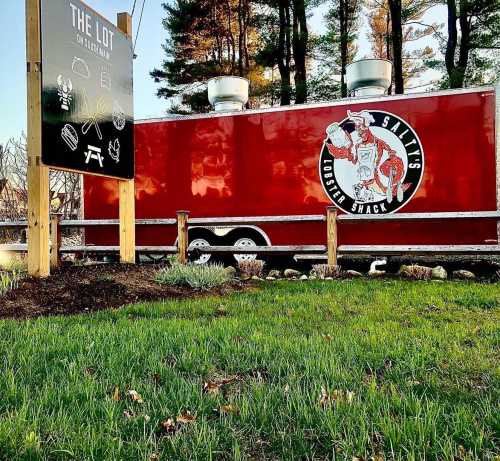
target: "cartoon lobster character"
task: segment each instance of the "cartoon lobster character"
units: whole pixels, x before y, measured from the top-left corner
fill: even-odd
[[[404,165],[402,160],[392,148],[383,140],[375,136],[369,126],[376,121],[370,113],[365,110],[359,112],[348,111],[348,118],[354,122],[355,128],[355,139],[336,122],[328,126],[326,132],[328,136],[326,143],[329,153],[336,159],[346,159],[357,167],[358,183],[354,185],[354,193],[357,200],[363,202],[375,201],[375,195],[385,195],[389,204],[395,196],[399,202],[403,201],[404,192],[410,187],[409,183],[403,184],[404,170]],[[387,187],[382,180],[381,174],[387,178]],[[388,157],[382,162],[385,152]]]

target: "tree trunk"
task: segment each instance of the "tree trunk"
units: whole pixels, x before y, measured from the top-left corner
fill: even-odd
[[[401,0],[389,0],[389,5],[391,17],[391,26],[392,24],[391,32],[393,55],[395,94],[404,94],[404,79],[403,74],[402,51],[402,9]]]
[[[447,0],[447,18],[448,36],[445,54],[445,63],[451,88],[460,88],[464,86],[465,75],[467,67],[470,49],[470,24],[468,20],[466,1],[460,0],[460,11],[457,18],[457,9],[456,0]],[[461,34],[458,57],[458,63],[455,59],[458,42],[457,21],[459,21]]]
[[[245,33],[243,25],[244,17],[243,19],[243,14],[242,1],[244,0],[239,0],[238,5],[238,27],[239,25],[238,32],[238,68],[239,76],[244,77],[243,64],[244,54],[243,47],[244,35]]]
[[[341,62],[341,97],[347,97],[347,86],[345,80],[345,76],[347,63],[348,49],[348,36],[347,23],[348,9],[347,4],[348,0],[340,0],[339,5],[340,40]]]
[[[295,103],[298,104],[307,102],[307,80],[306,61],[308,37],[307,22],[304,0],[293,0],[294,9],[293,26],[293,51],[295,67],[295,86],[296,92]]]
[[[386,59],[392,62],[391,43],[391,34],[390,29],[391,31],[390,20],[390,12],[387,11],[386,16],[386,33],[385,37],[386,45]],[[393,81],[394,75],[392,75],[391,78],[391,83],[388,89],[387,93],[390,95],[392,94],[393,86]]]
[[[290,74],[290,29],[289,0],[279,0],[279,25],[278,56],[278,68],[280,73],[281,85],[280,105],[289,105],[291,101]]]

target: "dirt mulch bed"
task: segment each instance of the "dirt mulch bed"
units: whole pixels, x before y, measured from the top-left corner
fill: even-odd
[[[9,292],[0,298],[0,318],[30,318],[54,315],[65,315],[94,312],[105,309],[118,307],[128,304],[143,301],[152,301],[169,298],[181,298],[198,296],[201,292],[188,288],[184,288],[161,285],[154,281],[154,275],[160,267],[151,265],[135,265],[99,264],[86,266],[70,266],[59,269],[46,279],[25,278],[19,283],[19,287]],[[241,287],[236,284],[213,290],[209,294],[225,294]]]

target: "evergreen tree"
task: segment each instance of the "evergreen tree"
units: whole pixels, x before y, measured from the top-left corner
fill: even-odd
[[[256,64],[254,59],[259,40],[258,32],[253,21],[253,10],[250,0],[175,0],[171,3],[163,5],[166,15],[163,24],[169,36],[164,46],[166,58],[161,67],[152,71],[151,75],[157,83],[164,83],[157,91],[157,96],[165,98],[178,97],[178,105],[171,108],[171,112],[205,112],[210,110],[205,84],[209,78],[222,75],[238,75],[250,79],[252,93],[258,93],[261,86],[266,84],[263,74],[263,69]]]
[[[370,31],[369,38],[372,44],[372,53],[377,58],[390,60],[394,64],[393,81],[396,82],[396,77],[403,81],[398,83],[398,92],[402,94],[410,79],[419,77],[427,67],[427,62],[434,57],[434,51],[428,46],[423,48],[410,51],[408,45],[432,34],[439,26],[435,24],[425,24],[421,22],[422,17],[427,10],[436,4],[423,0],[403,0],[401,6],[401,35],[400,53],[394,53],[394,32],[392,22],[391,8],[388,0],[379,1],[374,0],[369,4],[370,8],[368,16]],[[399,10],[399,5],[393,5],[393,9]],[[401,65],[397,71],[398,63]]]

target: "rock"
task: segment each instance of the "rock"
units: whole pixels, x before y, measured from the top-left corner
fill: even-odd
[[[308,280],[308,276],[304,274],[305,275],[300,276],[300,278],[298,279],[303,280]]]
[[[333,277],[325,277],[324,280],[333,280]]]
[[[301,276],[301,273],[299,271],[292,269],[287,269],[284,271],[284,275],[286,278],[299,277]]]
[[[414,264],[415,265],[403,265],[400,267],[399,274],[405,277],[412,279],[423,280],[427,280],[431,278],[432,274],[432,270],[430,267],[418,265]]]
[[[453,272],[453,278],[455,278],[464,280],[468,280],[475,279],[475,274],[470,271],[464,270],[457,270]]]
[[[225,272],[232,277],[235,276],[237,271],[236,270],[233,266],[228,266],[224,268]]]
[[[276,280],[276,278],[272,276],[268,276],[264,279],[268,281],[272,281]]]
[[[347,276],[353,278],[362,277],[363,275],[363,274],[357,271],[353,270],[347,270],[346,273]]]
[[[377,267],[381,265],[384,265],[388,262],[385,260],[376,260],[371,263],[370,268],[368,275],[371,277],[377,277],[385,275],[385,274],[387,272],[378,270]]]
[[[315,275],[310,275],[309,278],[309,280],[316,280],[317,278],[317,276]]]
[[[262,281],[263,279],[255,275],[254,274],[251,278],[251,280],[258,281]]]
[[[432,279],[442,280],[446,280],[447,278],[447,271],[441,266],[437,266],[433,268],[431,273]]]
[[[274,269],[272,270],[270,270],[268,274],[269,277],[272,277],[276,279],[281,277],[281,271]]]

